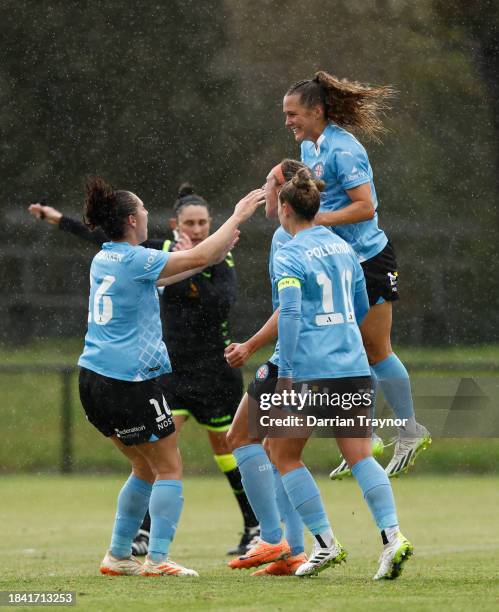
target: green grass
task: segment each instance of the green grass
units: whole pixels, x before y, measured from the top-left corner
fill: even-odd
[[[60,442],[61,378],[56,372],[14,374],[0,373],[0,394],[2,398],[0,414],[0,429],[4,434],[0,452],[0,472],[16,472],[57,471],[60,463]],[[421,473],[431,471],[452,473],[457,472],[495,472],[499,463],[499,439],[462,440],[437,439],[429,450],[418,461],[414,471]],[[76,470],[108,472],[121,469],[124,463],[105,440],[86,422],[79,402],[76,375],[72,380],[72,403],[74,462]],[[481,368],[499,362],[499,344],[477,347],[399,349],[402,358],[415,365],[430,364],[437,372],[441,363],[467,365],[468,368]],[[0,363],[7,365],[38,364],[75,364],[82,347],[81,339],[67,339],[36,342],[26,346],[9,349],[0,347]],[[179,438],[186,471],[192,474],[216,473],[216,469],[206,435],[195,423],[188,423]],[[314,470],[328,473],[339,457],[334,441],[321,439],[313,442],[307,450],[307,460]],[[252,357],[245,370],[245,377],[248,382],[257,366],[268,358],[270,350],[262,349]],[[388,450],[383,461],[388,462],[390,454]],[[456,377],[460,373],[453,371],[449,375]]]
[[[435,347],[396,347],[396,353],[409,364],[418,365],[426,364],[437,367],[442,363],[469,365],[471,367],[483,365],[496,365],[499,369],[499,344]],[[25,345],[17,345],[13,347],[0,346],[0,363],[5,364],[52,363],[75,364],[83,347],[83,340],[79,338],[66,338],[61,339],[38,340]],[[272,344],[255,353],[251,358],[247,366],[252,369],[267,359],[273,349]]]
[[[188,478],[185,483],[185,507],[171,554],[174,559],[198,570],[201,576],[198,580],[173,578],[157,579],[103,577],[97,574],[98,564],[108,544],[117,494],[124,479],[124,475],[103,477],[13,476],[4,477],[1,484],[2,548],[5,552],[0,558],[0,590],[72,590],[77,592],[77,608],[81,610],[260,610],[264,608],[279,610],[429,610],[496,610],[499,593],[497,570],[499,563],[499,477],[403,477],[393,483],[404,533],[414,542],[416,552],[398,581],[373,583],[380,547],[379,537],[355,483],[349,480],[336,483],[318,480],[337,535],[349,553],[348,564],[324,572],[315,580],[286,577],[251,578],[248,571],[234,572],[225,567],[225,550],[235,542],[240,523],[235,503],[223,478]]]

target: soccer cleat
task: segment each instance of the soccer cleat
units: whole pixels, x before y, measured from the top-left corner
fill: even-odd
[[[410,467],[415,463],[417,456],[431,444],[431,437],[429,432],[424,426],[417,424],[417,433],[413,436],[400,436],[396,441],[394,454],[388,465],[386,466],[385,471],[389,477],[394,477],[402,473],[406,473]]]
[[[328,567],[336,565],[346,561],[347,553],[343,548],[339,542],[335,539],[332,546],[329,548],[324,548],[314,545],[314,549],[309,559],[297,568],[295,575],[300,577],[309,576],[316,576]]]
[[[100,573],[104,575],[117,576],[133,576],[141,574],[142,563],[133,556],[123,559],[114,558],[108,550],[100,566]]]
[[[340,465],[332,471],[329,476],[331,480],[340,480],[343,478],[351,476],[351,471],[346,460],[342,458]],[[372,454],[374,458],[378,457],[382,455],[384,449],[384,445],[383,441],[377,434],[373,433],[372,440]]]
[[[132,554],[136,556],[142,556],[147,555],[148,551],[149,541],[149,532],[140,528],[132,543]]]
[[[280,576],[294,575],[298,568],[307,561],[307,557],[305,553],[300,553],[300,554],[283,559],[275,561],[263,568],[252,573],[251,576],[263,576],[267,575]]]
[[[141,576],[147,576],[151,577],[164,576],[187,577],[199,577],[198,573],[194,570],[183,567],[170,559],[157,563],[154,562],[147,557],[142,567],[140,573]]]
[[[410,557],[413,553],[413,546],[399,531],[394,540],[386,545],[379,559],[380,566],[373,579],[378,580],[385,579],[389,580],[397,578],[402,573],[403,565]]]
[[[288,544],[285,539],[276,544],[270,544],[260,539],[256,544],[249,549],[245,555],[236,558],[228,562],[229,567],[233,569],[243,569],[260,566],[271,562],[289,557],[290,553],[290,549]]]
[[[228,555],[244,555],[253,545],[257,543],[260,535],[260,529],[258,525],[254,527],[245,527],[245,528],[240,541],[238,545],[232,549],[227,552]]]

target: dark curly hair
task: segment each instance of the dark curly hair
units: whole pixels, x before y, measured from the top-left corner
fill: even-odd
[[[100,227],[111,240],[119,240],[124,237],[125,229],[125,221],[128,216],[137,212],[137,198],[132,192],[121,190],[115,191],[112,186],[100,177],[92,177],[86,180],[85,189],[84,220],[86,225],[93,229]]]

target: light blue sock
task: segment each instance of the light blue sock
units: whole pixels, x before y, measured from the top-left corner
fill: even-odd
[[[153,561],[157,563],[165,560],[167,556],[170,545],[175,533],[182,509],[184,499],[182,495],[182,482],[179,480],[156,480],[152,488],[149,506],[149,511],[151,519],[151,525],[148,556]]]
[[[285,536],[291,550],[291,555],[294,556],[304,552],[304,526],[301,517],[291,503],[284,488],[281,476],[277,469],[273,466],[277,504],[281,518],[285,526]]]
[[[313,535],[318,535],[331,529],[323,504],[320,493],[316,483],[308,469],[305,467],[300,467],[282,476],[282,482],[285,490],[290,501],[301,517],[303,522]]]
[[[276,500],[272,466],[261,444],[252,444],[243,446],[234,450],[233,454],[236,459],[241,475],[242,483],[251,506],[260,523],[261,538],[266,542],[275,544],[281,541],[282,535],[279,512]]]
[[[405,367],[394,352],[387,358],[371,367],[375,373],[380,386],[388,403],[398,419],[409,419],[414,416],[414,412],[412,396],[409,376]]]
[[[114,557],[121,558],[125,558],[130,557],[132,542],[144,518],[148,506],[151,493],[152,485],[148,482],[138,478],[132,474],[124,484],[118,496],[117,509],[110,548],[111,553]]]
[[[356,463],[352,468],[352,473],[362,490],[365,499],[376,523],[379,529],[381,530],[398,525],[397,514],[391,484],[387,475],[383,469],[373,457],[368,457]]]

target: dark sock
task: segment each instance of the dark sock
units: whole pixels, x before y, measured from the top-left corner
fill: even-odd
[[[145,515],[144,519],[140,527],[140,529],[145,531],[150,532],[150,518],[149,511],[147,511]]]
[[[220,470],[224,473],[227,478],[238,503],[243,516],[245,528],[254,527],[258,525],[258,521],[252,509],[247,497],[241,479],[241,475],[235,457],[231,454],[213,456]]]
[[[252,509],[245,492],[241,480],[241,475],[237,467],[229,472],[224,472],[224,473],[228,480],[238,503],[244,520],[244,527],[254,527],[258,525],[258,521]]]

